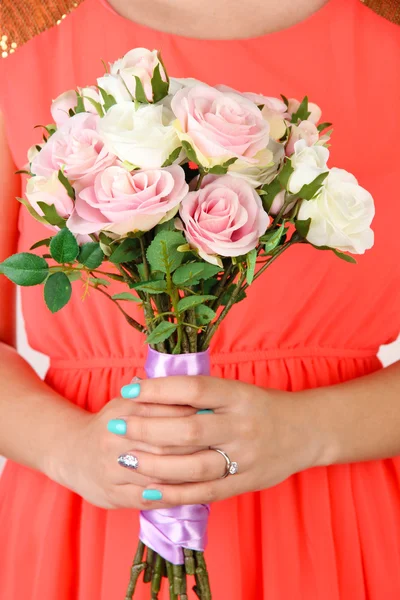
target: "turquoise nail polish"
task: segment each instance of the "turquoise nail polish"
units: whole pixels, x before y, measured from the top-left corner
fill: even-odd
[[[202,409],[198,411],[197,410],[197,414],[214,414],[214,411],[211,409]]]
[[[126,399],[134,399],[138,397],[140,393],[141,389],[141,387],[139,383],[132,383],[134,384],[129,384],[122,387],[121,392],[122,397]]]
[[[121,419],[113,419],[108,422],[107,427],[108,431],[115,434],[120,435],[125,435],[127,431],[127,425],[125,421]]]
[[[143,499],[148,500],[154,501],[158,501],[162,500],[163,495],[161,494],[163,493],[158,490],[154,489],[148,489],[143,491],[142,495]]]

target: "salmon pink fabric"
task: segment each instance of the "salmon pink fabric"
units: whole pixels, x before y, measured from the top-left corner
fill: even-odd
[[[375,246],[354,266],[305,245],[288,251],[249,291],[247,301],[237,306],[222,325],[212,346],[212,371],[215,376],[245,381],[266,387],[292,391],[332,385],[381,369],[376,355],[380,345],[395,340],[400,330],[400,213],[397,141],[400,135],[400,29],[374,14],[358,0],[333,0],[303,23],[278,33],[241,41],[201,41],[160,33],[123,19],[96,0],[86,0],[58,26],[35,38],[0,63],[1,105],[6,116],[10,146],[18,168],[24,167],[28,146],[40,140],[32,125],[50,122],[50,101],[65,90],[93,83],[102,71],[101,59],[112,62],[134,47],[160,48],[171,76],[196,78],[270,96],[308,97],[323,108],[323,120],[334,122],[331,164],[351,171],[376,200]],[[233,498],[212,506],[207,554],[215,600],[394,600],[400,598],[400,458],[312,469],[295,475],[272,489]],[[0,481],[0,598],[12,600],[123,600],[139,526],[138,514],[132,510],[108,511],[96,508],[39,473],[9,462]],[[75,282],[73,301],[54,317],[45,309],[41,288],[23,289],[22,301],[30,345],[52,357],[46,382],[72,402],[91,411],[99,411],[134,375],[144,376],[145,347],[139,334],[129,328],[108,300],[95,292],[82,304],[79,282]],[[23,209],[20,220],[20,250],[49,235]],[[141,587],[136,600],[148,600],[148,593]],[[166,590],[159,599],[167,600]]]

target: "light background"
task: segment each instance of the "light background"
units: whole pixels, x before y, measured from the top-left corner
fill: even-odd
[[[31,349],[27,341],[23,320],[20,309],[20,302],[18,298],[18,346],[20,354],[32,365],[40,376],[43,378],[48,368],[49,361],[46,356]],[[379,356],[385,366],[393,363],[400,359],[400,338],[395,342],[386,346],[382,346],[379,353]],[[0,473],[3,467],[4,460],[0,457]]]

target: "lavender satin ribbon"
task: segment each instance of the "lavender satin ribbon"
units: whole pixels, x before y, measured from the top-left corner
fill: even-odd
[[[204,551],[207,541],[207,527],[209,512],[209,505],[192,505],[156,510],[142,511],[140,515],[140,539],[147,546],[151,548],[165,559],[174,564],[184,564],[184,556],[182,548]],[[160,353],[149,348],[145,369],[148,378],[181,375],[210,375],[210,359],[208,351],[199,353],[176,355],[171,355]]]

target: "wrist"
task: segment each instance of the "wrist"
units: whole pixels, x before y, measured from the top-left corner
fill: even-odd
[[[64,486],[69,487],[70,475],[71,470],[76,469],[76,458],[80,453],[81,441],[85,436],[84,432],[93,414],[72,405],[71,404],[64,413],[59,415],[59,425],[54,428],[55,434],[50,441],[49,448],[42,460],[41,471],[52,480]]]
[[[297,399],[302,407],[306,424],[307,433],[309,441],[309,468],[332,465],[338,462],[339,453],[339,445],[335,430],[333,416],[329,411],[330,404],[326,392],[327,388],[316,388],[314,389],[306,390],[296,393]]]

